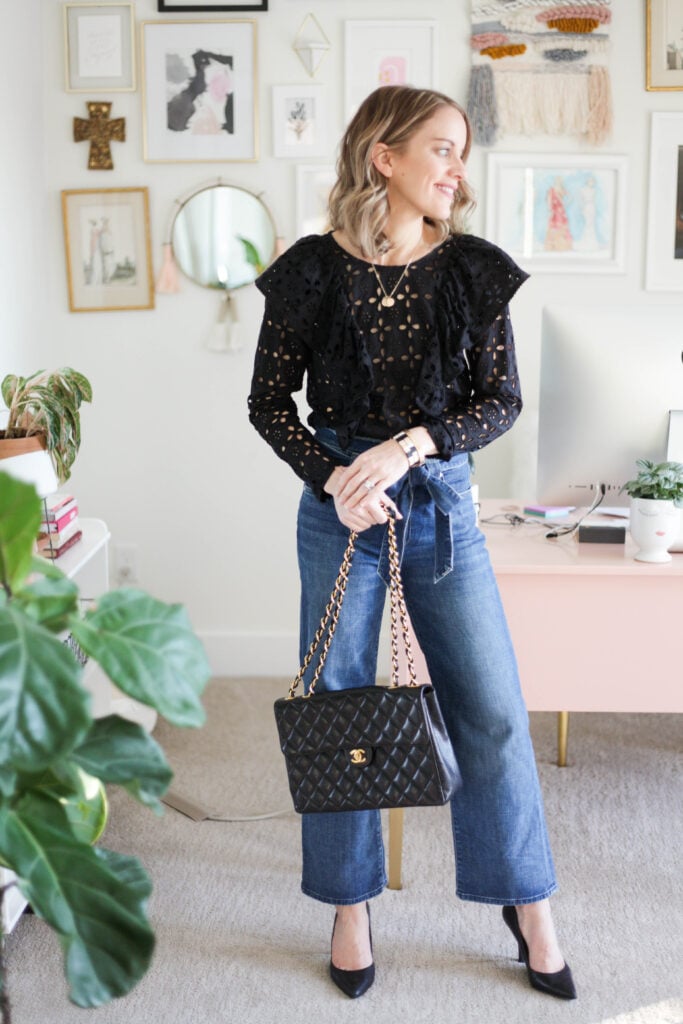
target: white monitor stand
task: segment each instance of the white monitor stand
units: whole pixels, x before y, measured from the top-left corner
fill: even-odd
[[[669,410],[669,425],[667,443],[667,461],[671,461],[683,463],[683,410]],[[683,552],[683,513],[681,516],[681,525],[678,538],[668,550],[678,552]]]

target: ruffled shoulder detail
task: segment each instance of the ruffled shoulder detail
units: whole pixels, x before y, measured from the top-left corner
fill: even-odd
[[[299,329],[305,330],[312,326],[323,296],[328,288],[333,271],[333,264],[325,235],[311,235],[300,239],[289,248],[256,279],[255,284],[268,300],[287,311],[289,317]]]
[[[487,330],[506,306],[519,288],[529,275],[519,267],[509,255],[493,243],[473,235],[463,235],[453,241],[449,271],[450,287],[457,292],[461,309],[471,334],[478,335]]]
[[[423,364],[416,392],[416,404],[425,414],[434,415],[445,405],[447,388],[466,399],[460,383],[467,378],[467,353],[487,331],[528,275],[501,249],[485,240],[472,235],[450,236],[435,254],[433,269],[436,296],[431,352]]]

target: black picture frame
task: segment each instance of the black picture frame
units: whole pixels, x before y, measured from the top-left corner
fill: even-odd
[[[217,3],[208,3],[204,0],[195,4],[182,0],[178,4],[168,0],[157,0],[157,8],[159,13],[168,13],[217,12],[258,11],[268,11],[268,0],[260,0],[256,2],[234,3],[226,3],[221,0]]]

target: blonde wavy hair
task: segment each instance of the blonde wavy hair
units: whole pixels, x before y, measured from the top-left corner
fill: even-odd
[[[471,127],[465,111],[453,99],[436,91],[405,86],[385,86],[377,89],[364,100],[349,124],[342,139],[336,167],[337,180],[330,193],[328,213],[330,226],[333,230],[342,230],[366,258],[374,259],[387,248],[388,240],[383,231],[389,211],[387,195],[387,179],[374,167],[371,154],[376,144],[381,142],[390,149],[399,151],[405,148],[416,131],[443,106],[450,106],[459,112],[466,122],[467,135],[462,160],[466,160],[471,147]],[[466,215],[474,208],[474,193],[464,179],[458,187],[448,220],[428,221],[436,227],[441,240],[451,234],[463,234]]]

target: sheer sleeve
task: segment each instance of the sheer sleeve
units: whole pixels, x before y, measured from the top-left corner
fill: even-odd
[[[521,411],[522,403],[509,309],[506,304],[490,326],[475,337],[466,354],[472,388],[468,398],[460,399],[440,417],[425,416],[424,422],[441,456],[447,458],[458,452],[468,452],[481,449],[510,429]]]
[[[317,443],[313,435],[302,422],[292,395],[301,390],[305,373],[309,364],[309,349],[302,335],[301,324],[293,325],[287,310],[279,307],[275,300],[267,299],[266,306],[258,341],[250,393],[248,400],[250,422],[279,457],[289,464],[296,474],[311,486],[318,497],[323,501],[327,496],[322,488],[336,464]]]

